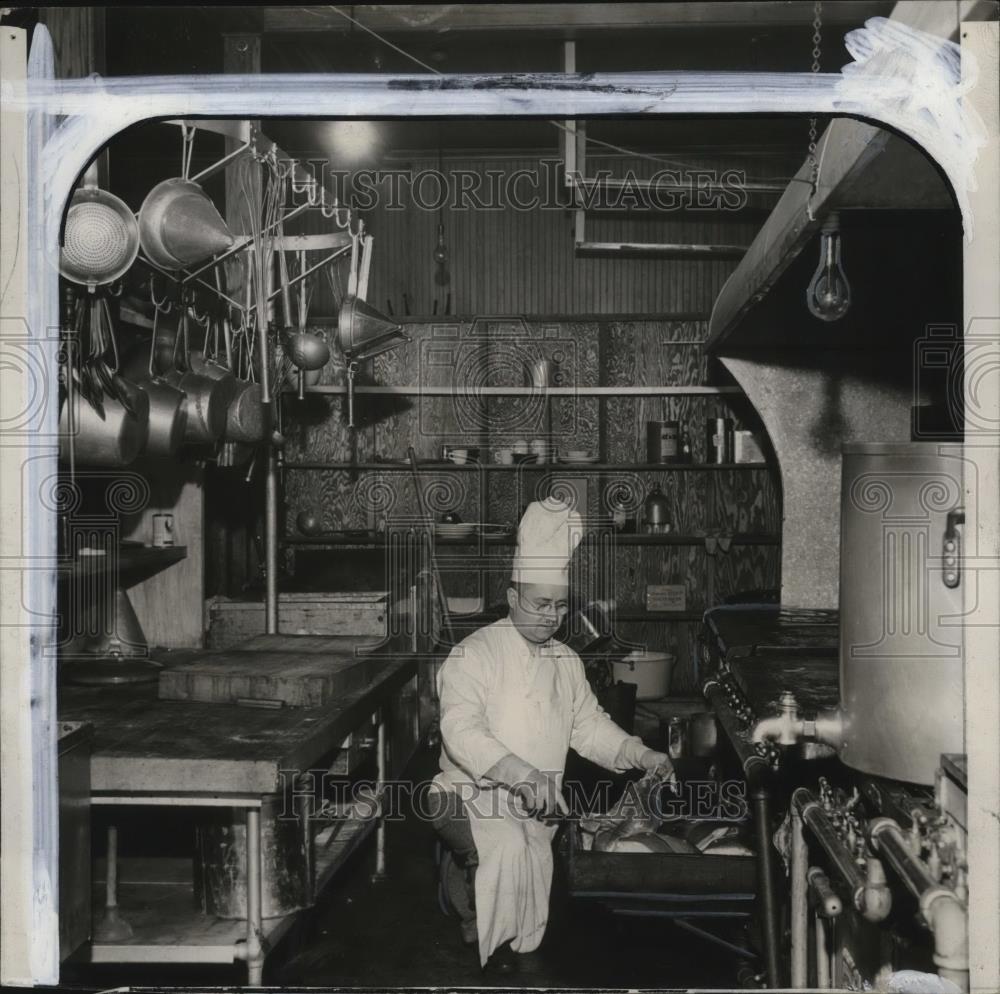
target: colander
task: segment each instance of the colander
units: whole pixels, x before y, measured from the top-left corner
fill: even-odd
[[[90,287],[115,281],[125,273],[136,259],[139,248],[139,229],[137,220],[123,200],[106,191],[89,187],[77,191],[71,201],[65,226],[64,243],[60,253],[60,273],[72,282]]]

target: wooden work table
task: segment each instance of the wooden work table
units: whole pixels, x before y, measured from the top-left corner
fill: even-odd
[[[284,792],[289,771],[326,769],[352,736],[374,719],[377,798],[391,774],[390,763],[403,764],[417,741],[417,728],[399,705],[409,688],[415,702],[416,658],[368,656],[364,665],[366,684],[319,707],[272,707],[159,699],[157,683],[87,687],[66,686],[60,689],[60,720],[88,722],[92,727],[91,804],[113,806],[230,807],[244,811],[246,828],[245,867],[247,919],[222,919],[198,909],[189,881],[173,886],[118,883],[117,826],[108,825],[106,882],[103,910],[98,899],[92,942],[84,949],[92,963],[246,963],[249,985],[260,985],[264,958],[296,916],[294,911],[267,919],[262,916],[262,877],[267,871],[262,810],[267,797]],[[384,817],[347,815],[335,843],[314,848],[312,841],[323,823],[302,811],[303,843],[308,849],[308,887],[313,899],[371,832],[377,833],[375,878],[385,873]],[[291,660],[300,659],[306,644],[292,636],[261,636],[240,648],[259,642],[259,652],[284,648]],[[169,667],[211,654],[175,651],[159,657]],[[330,645],[340,649],[344,639],[332,638]]]
[[[60,688],[59,720],[92,722],[95,732],[92,753],[91,780],[93,792],[218,795],[275,793],[281,789],[280,770],[306,770],[336,748],[368,716],[416,673],[416,662],[410,657],[372,662],[376,675],[367,687],[325,707],[268,709],[233,705],[159,700],[156,684]],[[190,658],[190,654],[172,653],[174,657]]]

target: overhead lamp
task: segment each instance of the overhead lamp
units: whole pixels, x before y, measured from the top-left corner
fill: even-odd
[[[333,159],[342,164],[350,166],[359,165],[374,159],[380,144],[380,134],[375,122],[361,120],[346,119],[327,122],[326,143]]]
[[[806,301],[810,312],[819,319],[828,322],[837,321],[845,315],[851,304],[851,289],[841,262],[841,235],[838,215],[834,213],[824,223],[821,229],[820,254],[818,264],[806,292]]]

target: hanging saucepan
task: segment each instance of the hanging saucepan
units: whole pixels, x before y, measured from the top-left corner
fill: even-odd
[[[76,388],[69,396],[79,398],[79,404],[67,399],[60,414],[60,458],[68,463],[72,446],[75,463],[92,466],[125,466],[132,462],[144,448],[148,433],[149,401],[145,394],[119,374],[117,346],[106,301],[102,299],[90,302],[89,340],[86,358],[81,357],[80,367],[66,371],[68,376],[73,376]]]
[[[261,385],[253,380],[252,361],[248,365],[248,374],[251,380],[236,380],[236,391],[227,411],[227,420],[223,438],[230,442],[256,443],[263,440],[267,432],[269,423],[269,414],[263,403],[263,391]],[[228,318],[223,318],[221,323],[226,354],[232,366],[233,360],[232,328]]]
[[[234,238],[212,201],[198,184],[183,178],[170,178],[154,186],[141,205],[138,218],[139,238],[143,252],[155,264],[165,269],[176,270],[195,265],[233,246]]]
[[[219,384],[218,389],[223,398],[227,408],[235,396],[239,386],[239,382],[232,372],[230,368],[220,362],[217,355],[219,349],[215,349],[210,357],[208,353],[209,320],[194,318],[205,326],[205,334],[202,349],[190,351],[188,363],[192,371],[208,378]],[[193,316],[193,312],[188,312]]]
[[[154,360],[158,344],[157,327],[160,309],[155,307],[147,376],[138,381],[138,385],[149,397],[149,432],[146,447],[147,454],[158,456],[173,456],[184,442],[187,422],[187,397],[185,392],[172,385],[157,374]]]
[[[139,227],[135,217],[124,201],[110,193],[93,187],[86,187],[73,194],[67,216],[59,265],[60,273],[70,281],[90,288],[115,281],[125,273],[136,259],[139,248]]]
[[[175,367],[164,376],[168,383],[183,391],[187,396],[186,402],[187,420],[184,441],[196,444],[215,443],[220,437],[225,427],[227,406],[226,385],[187,368],[188,349],[187,344],[187,309],[185,305],[182,310],[174,345],[174,359]],[[179,344],[184,339],[184,370],[177,368]]]

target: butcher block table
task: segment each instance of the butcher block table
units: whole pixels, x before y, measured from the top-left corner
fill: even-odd
[[[161,699],[156,684],[60,688],[59,720],[91,722],[94,729],[91,772],[91,802],[95,805],[167,805],[239,808],[246,812],[247,920],[220,919],[193,908],[190,888],[174,902],[159,900],[135,910],[117,907],[117,831],[108,829],[108,903],[89,949],[90,962],[172,962],[229,963],[246,960],[250,985],[260,985],[265,953],[288,928],[294,915],[264,920],[261,916],[262,845],[260,812],[264,797],[284,791],[287,772],[320,769],[346,738],[376,716],[378,787],[387,779],[386,711],[416,675],[416,661],[408,656],[359,657],[354,650],[367,640],[342,637],[264,636],[222,653],[169,652],[158,657],[166,666],[160,684],[184,688],[184,678],[171,676],[171,666],[190,676],[201,665],[215,674],[215,686],[236,695],[221,702]],[[379,836],[376,873],[384,873],[384,824],[380,818],[369,818],[346,826],[337,837],[337,845],[324,846],[312,871],[316,892],[373,828]],[[294,693],[271,665],[276,653],[284,655],[290,671],[305,673],[306,697],[320,706],[278,706],[274,694]],[[240,666],[267,678],[253,686],[238,679],[227,681],[215,655],[228,657],[236,675]],[[328,669],[343,678],[317,682],[308,660],[325,660]],[[128,923],[127,934],[105,927],[123,917]]]

